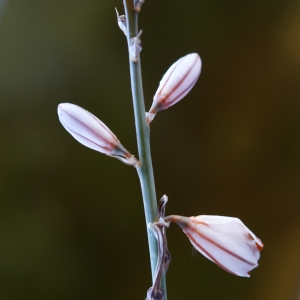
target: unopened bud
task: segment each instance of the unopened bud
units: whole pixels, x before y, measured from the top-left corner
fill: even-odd
[[[63,103],[58,105],[58,112],[59,120],[67,131],[79,142],[85,146],[92,149],[118,159],[126,164],[134,166],[138,166],[138,162],[121,144],[117,138],[103,122],[86,110],[76,105],[68,103]]]
[[[172,65],[165,74],[160,82],[158,89],[155,94],[153,99],[153,103],[147,115],[147,119],[148,125],[152,121],[156,113],[161,110],[166,109],[173,105],[182,99],[192,88],[196,82],[200,74],[202,65],[200,57],[197,53],[191,53],[181,58]]]

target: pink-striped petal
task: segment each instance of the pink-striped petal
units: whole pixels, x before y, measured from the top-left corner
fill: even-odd
[[[200,74],[202,65],[200,57],[197,53],[191,53],[181,58],[172,65],[165,74],[162,79],[160,83],[157,91],[153,99],[153,103],[149,111],[148,123],[150,123],[156,113],[161,110],[166,109],[181,100],[192,88],[196,82]]]
[[[251,270],[258,266],[258,261],[260,257],[260,251],[263,247],[261,240],[254,235],[238,218],[219,216],[213,216],[199,215],[201,216],[186,218],[188,217],[174,216],[165,217],[165,221],[172,221],[177,223],[188,237],[195,248],[202,254],[225,270],[238,276],[249,277]]]
[[[85,146],[94,150],[116,158],[129,165],[137,166],[138,162],[121,144],[117,138],[103,122],[86,110],[76,105],[68,103],[63,103],[58,105],[58,112],[59,120],[67,131],[79,142]]]

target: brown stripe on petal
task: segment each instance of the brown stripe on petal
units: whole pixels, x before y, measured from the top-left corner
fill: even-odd
[[[193,231],[195,233],[200,236],[204,239],[218,248],[229,254],[238,259],[252,266],[256,266],[258,264],[255,264],[249,261],[233,252],[226,248],[218,244],[213,240],[205,236],[198,231],[197,231],[193,228],[189,228],[189,230]],[[187,234],[189,238],[191,237]],[[197,243],[196,243],[197,245],[199,244]],[[200,249],[200,244],[199,247]]]
[[[156,104],[155,106],[150,108],[149,113],[151,113],[155,114],[159,111],[164,109],[165,105],[166,99],[164,96],[160,95],[159,94],[158,99],[156,102],[155,100]]]
[[[187,90],[190,90],[192,86],[193,87],[197,81],[199,77],[199,76],[192,82],[194,83],[192,83],[181,93],[174,99],[173,98],[172,105],[179,101],[179,100],[176,99],[181,99],[183,94],[185,94]]]
[[[194,66],[199,58],[198,54],[197,56],[196,54],[196,59],[193,64],[191,68],[187,71],[181,79],[182,80],[178,81],[177,85],[174,86],[173,90],[169,93],[164,95],[164,96],[167,100],[168,98],[174,91],[175,90],[179,87],[189,74],[191,70]],[[169,78],[170,79],[172,75],[178,66],[180,62],[178,60],[178,64],[175,67],[173,71],[170,75]],[[163,89],[168,83],[167,81],[166,83],[162,89],[160,90],[163,91]],[[194,84],[198,78],[199,77],[199,75],[193,83]],[[179,60],[186,58],[184,57]],[[190,84],[189,87],[191,86]]]
[[[194,246],[195,245],[200,249],[215,263],[220,267],[226,271],[234,275],[238,275],[234,273],[221,264],[221,263],[208,252],[195,241],[193,237],[188,236],[188,237]]]
[[[168,83],[168,81],[176,69],[177,66],[179,62],[182,58],[180,58],[177,62],[177,63],[174,67],[168,78],[165,82],[165,83],[160,89],[160,85],[159,87],[161,92],[163,90]],[[171,67],[166,71],[168,72],[170,68],[172,68],[173,65],[171,65]],[[175,61],[174,65],[176,63]],[[160,96],[160,93],[159,94]]]
[[[210,225],[202,221],[197,220],[195,217],[190,217],[190,218],[194,224],[207,226],[211,226]],[[194,219],[191,219],[192,218]]]
[[[261,243],[261,245],[258,243],[257,242],[255,238],[254,239],[252,235],[248,233],[248,234],[252,241],[253,240],[254,240],[256,244],[257,249],[260,251],[263,249],[264,245],[261,241],[261,240],[257,238]]]
[[[260,245],[257,243],[256,242],[256,246],[259,251],[261,251],[263,249],[264,245],[265,244]]]
[[[111,148],[103,146],[101,146],[95,142],[80,134],[74,131],[67,126],[66,125],[62,125],[71,133],[72,132],[73,137],[76,139],[75,137],[76,135],[84,140],[88,141],[93,144],[97,146],[99,148],[103,149],[103,152],[101,153],[107,154],[112,152]],[[102,140],[107,144],[108,142],[106,140]],[[77,141],[83,144],[84,145],[82,142],[77,139]],[[94,150],[100,152],[100,149],[97,150],[93,149]],[[85,146],[90,148],[90,147],[85,145]]]
[[[120,143],[116,136],[114,135],[106,125],[90,112],[77,105],[65,103],[67,104],[69,108],[71,107],[71,113],[68,109],[64,109],[65,105],[63,104],[59,104],[59,109],[65,113],[68,117],[75,121],[84,128],[84,130],[93,134],[96,135],[99,140],[103,141],[107,144],[109,143],[113,145],[113,144],[117,146]],[[99,145],[98,144],[79,134],[68,126],[61,120],[63,126],[77,135],[86,139],[97,145]],[[87,118],[96,121],[91,127],[87,125],[85,121],[83,121]],[[74,112],[72,112],[75,108],[77,109],[77,112],[74,116]],[[99,127],[94,130],[93,125],[94,127],[96,123]],[[102,133],[96,132],[101,128]],[[80,112],[81,116],[77,114]],[[83,118],[82,116],[83,113]]]

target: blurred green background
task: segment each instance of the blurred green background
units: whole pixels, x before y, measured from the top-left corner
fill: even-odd
[[[97,116],[113,131],[128,150],[137,155],[130,87],[126,39],[117,26],[114,6],[123,14],[122,0],[85,0],[43,0],[1,0],[0,22],[0,300],[38,299],[144,299],[151,284],[148,250],[143,209],[138,179],[134,169],[82,146],[71,137],[59,123],[56,110],[59,103],[68,102],[80,105]],[[265,244],[259,267],[252,272],[250,280],[230,275],[194,251],[188,240],[175,224],[168,231],[168,241],[172,259],[167,278],[169,299],[238,300],[293,300],[300,299],[300,78],[300,1],[251,1],[196,1],[146,0],[140,15],[140,26],[143,30],[142,41],[142,63],[145,100],[148,109],[161,77],[174,61],[190,52],[199,52],[203,62],[202,73],[197,84],[186,98],[172,108],[158,114],[151,126],[152,150],[158,199],[164,194],[170,196],[166,214],[194,215],[211,214],[239,217]]]

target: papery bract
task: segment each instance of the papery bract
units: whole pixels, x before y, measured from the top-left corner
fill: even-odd
[[[225,270],[238,276],[249,277],[252,269],[258,266],[258,261],[260,257],[260,251],[263,247],[261,240],[254,235],[242,222],[240,219],[231,217],[199,215],[201,216],[193,217],[169,216],[164,219],[167,222],[171,221],[177,223],[188,237],[195,248],[202,254]]]
[[[200,57],[197,53],[191,53],[181,58],[172,65],[165,74],[160,82],[158,89],[155,94],[153,99],[153,103],[147,115],[147,120],[149,124],[154,117],[157,112],[161,110],[166,109],[181,100],[192,88],[196,82],[200,74],[202,65]]]
[[[116,158],[129,165],[136,166],[138,162],[121,144],[117,138],[103,122],[86,110],[76,105],[68,103],[62,103],[58,105],[58,112],[59,120],[67,131],[79,142],[87,147],[97,151]]]

